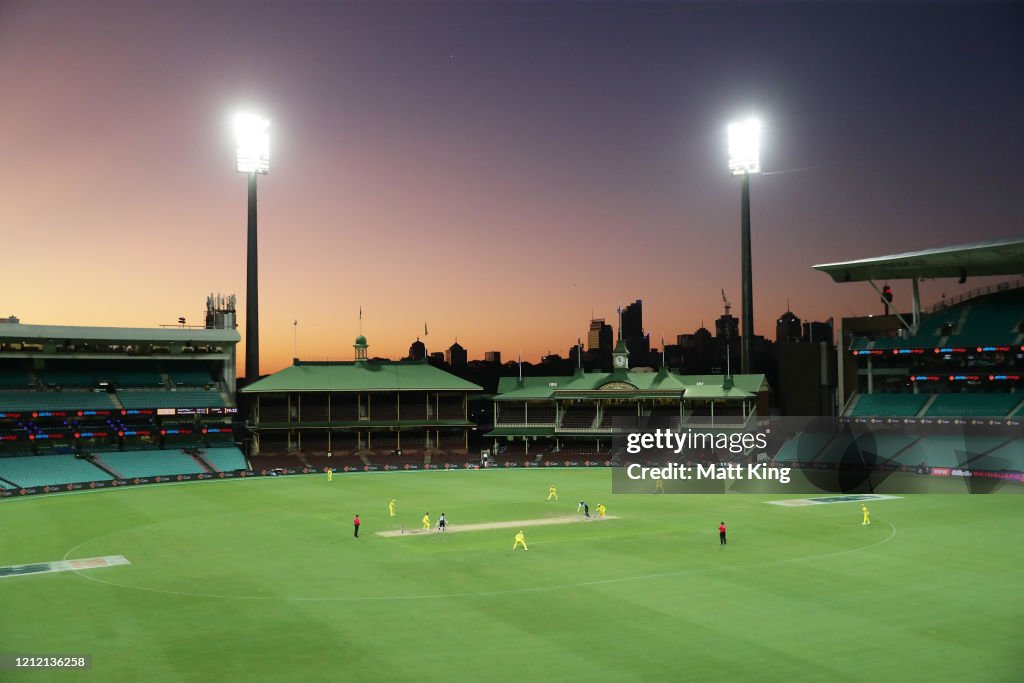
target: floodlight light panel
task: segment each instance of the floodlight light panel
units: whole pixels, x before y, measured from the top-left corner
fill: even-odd
[[[728,129],[729,168],[733,175],[739,175],[759,173],[761,169],[760,164],[760,137],[761,127],[760,122],[755,119],[750,119],[745,121],[731,124]]]
[[[237,148],[237,172],[266,174],[269,169],[269,136],[268,129],[269,123],[266,119],[250,114],[240,114],[234,118],[234,126]]]

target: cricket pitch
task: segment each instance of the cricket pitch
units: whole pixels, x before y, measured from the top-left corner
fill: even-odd
[[[620,517],[612,515],[606,515],[603,519],[595,516],[589,518],[579,515],[567,515],[569,516],[552,517],[524,520],[482,523],[461,525],[449,524],[445,533],[451,533],[511,528],[520,528],[551,525],[555,525],[584,522],[597,522],[620,519]],[[386,537],[393,537],[413,535],[424,535],[438,531],[433,527],[427,531],[420,528],[400,530],[378,531],[375,535]]]

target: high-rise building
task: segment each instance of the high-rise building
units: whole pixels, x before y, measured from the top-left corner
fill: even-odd
[[[802,341],[809,342],[825,342],[830,345],[833,344],[834,336],[832,318],[824,322],[812,321],[804,322],[802,332]]]
[[[776,325],[776,343],[790,343],[800,341],[802,333],[801,326],[801,319],[788,310],[778,318]]]
[[[631,355],[631,360],[634,364],[647,365],[650,348],[649,338],[645,333],[643,326],[642,300],[638,299],[633,303],[625,307],[621,313],[621,335]]]
[[[497,364],[501,364],[501,351],[487,351],[484,355],[484,361]]]
[[[739,319],[733,316],[729,313],[728,306],[726,312],[714,322],[716,331],[715,336],[719,343],[727,344],[731,346],[738,346],[740,338],[739,331]]]
[[[467,360],[467,351],[457,341],[445,351],[445,362],[453,368],[466,366]]]
[[[612,326],[606,323],[604,319],[592,319],[588,333],[587,351],[605,351],[610,352],[614,344],[614,332]]]

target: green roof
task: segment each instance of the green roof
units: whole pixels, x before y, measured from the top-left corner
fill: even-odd
[[[758,393],[765,383],[764,374],[733,375],[734,387],[727,391],[723,390],[724,375],[680,375],[672,371],[646,372],[629,372],[618,370],[613,372],[578,373],[572,376],[525,377],[521,385],[517,377],[503,377],[499,379],[498,394],[494,400],[511,401],[587,397],[595,398],[605,395],[609,397],[636,396],[684,396],[694,398],[733,398],[748,397]]]
[[[726,390],[721,383],[715,384],[692,385],[686,389],[685,397],[689,399],[735,398],[750,398],[756,394],[746,391],[734,386]]]
[[[424,361],[382,362],[371,361],[355,362],[297,362],[291,366],[258,381],[242,389],[242,393],[281,392],[424,391],[482,391],[481,387],[435,367]]]

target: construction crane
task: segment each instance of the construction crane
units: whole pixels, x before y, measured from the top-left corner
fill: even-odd
[[[721,292],[722,296],[722,300],[724,304],[725,316],[729,316],[731,309],[731,304],[728,300],[724,291],[722,288]]]

